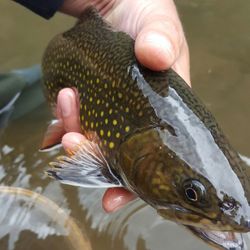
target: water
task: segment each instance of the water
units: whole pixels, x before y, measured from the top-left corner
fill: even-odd
[[[19,190],[18,194],[8,189],[0,189],[0,250],[39,249],[90,249],[97,250],[110,249],[121,250],[126,249],[175,250],[184,249],[188,250],[211,249],[206,245],[195,238],[181,227],[173,223],[164,221],[158,216],[154,210],[137,200],[120,211],[110,215],[103,212],[101,205],[102,190],[89,190],[61,185],[45,176],[44,171],[48,163],[58,152],[48,154],[38,152],[39,145],[46,125],[51,117],[46,105],[39,98],[35,101],[24,98],[25,102],[20,103],[12,115],[12,121],[6,124],[5,129],[0,129],[0,181],[1,185],[24,188],[37,192],[31,195],[24,190]],[[177,4],[190,47],[191,61],[191,71],[193,87],[216,117],[236,149],[243,155],[250,156],[250,149],[249,145],[250,137],[249,127],[250,117],[250,100],[248,96],[250,92],[250,35],[249,28],[250,18],[249,14],[250,2],[244,1],[220,0],[177,0]],[[60,15],[48,22],[30,13],[11,1],[2,0],[0,4],[1,27],[0,40],[1,47],[0,54],[0,71],[29,66],[40,62],[42,53],[47,43],[53,35],[71,26],[74,21],[70,18]]]

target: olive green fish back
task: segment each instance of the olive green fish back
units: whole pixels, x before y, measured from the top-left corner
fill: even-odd
[[[148,99],[144,97],[132,76],[130,69],[132,65],[137,65],[134,53],[134,41],[126,34],[122,32],[115,32],[96,14],[94,10],[90,9],[85,11],[79,22],[70,30],[54,38],[49,45],[45,53],[43,60],[44,83],[47,90],[49,101],[54,104],[59,90],[65,87],[76,87],[79,93],[80,101],[80,117],[82,130],[88,133],[88,131],[95,131],[101,139],[101,143],[111,150],[115,149],[126,136],[138,130],[152,125],[152,120],[155,119],[154,111],[148,102]]]

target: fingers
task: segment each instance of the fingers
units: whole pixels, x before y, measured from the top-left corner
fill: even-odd
[[[183,38],[184,40],[183,33],[178,21],[169,19],[170,18],[159,15],[159,16],[156,15],[152,17],[147,17],[143,22],[143,24],[136,38],[135,47],[135,52],[138,59],[142,64],[154,70],[163,70],[171,67],[175,62],[179,56],[182,48]]]
[[[74,132],[68,132],[70,133],[66,133],[62,138],[62,144],[66,152],[67,151],[74,151],[77,147],[79,145],[85,141],[86,140],[87,140],[82,134]]]
[[[135,43],[135,51],[137,59],[145,66],[153,70],[163,70],[173,67],[179,75],[180,74],[184,78],[186,82],[190,83],[189,62],[189,53],[187,44],[180,20],[179,19],[175,6],[172,0],[158,0],[142,11],[137,26],[138,32]]]
[[[79,112],[79,99],[78,95],[76,91],[70,88],[65,88],[60,91],[57,98],[57,115],[59,119],[62,119],[64,128],[66,132],[79,132],[81,131],[80,127]]]
[[[153,70],[165,70],[172,67],[189,83],[190,82],[189,67],[189,57],[188,48],[182,26],[173,0],[124,0],[122,1],[118,1],[118,4],[114,7],[114,11],[107,16],[107,20],[111,22],[115,27],[128,33],[135,39],[135,54],[140,63]]]
[[[136,198],[135,194],[132,193],[123,188],[111,188],[107,190],[106,191],[103,197],[103,208],[106,212],[111,213],[109,212],[114,212],[118,210],[124,206],[126,204]]]
[[[189,51],[188,46],[186,40],[185,40],[183,45],[182,50],[179,57],[176,61],[172,67],[186,82],[187,83],[191,86],[190,71]]]

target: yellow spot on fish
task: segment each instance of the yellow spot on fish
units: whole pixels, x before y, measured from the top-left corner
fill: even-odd
[[[99,100],[101,99],[97,99],[96,103],[98,104],[96,105],[99,105],[101,101]]]
[[[107,145],[107,141],[105,139],[104,141],[104,145]]]
[[[84,115],[82,115],[81,118],[82,121],[84,121]]]
[[[122,96],[122,93],[119,92],[118,95],[118,96],[121,100]]]
[[[125,109],[126,114],[127,113],[129,112],[129,108],[127,106]]]
[[[110,149],[114,148],[115,145],[114,142],[110,142],[109,145],[109,147]]]
[[[111,136],[111,132],[110,129],[107,133],[107,136],[110,137]]]
[[[120,133],[118,131],[115,136],[117,137],[115,138],[120,138]]]
[[[104,132],[101,128],[100,133],[100,135],[103,136],[104,134]]]
[[[93,98],[91,96],[89,100],[91,103],[93,100]]]
[[[140,92],[135,92],[134,95],[136,97],[138,97],[139,93]]]
[[[96,81],[97,85],[100,81],[99,78],[97,78]]]
[[[107,83],[105,83],[104,86],[105,89],[109,88],[108,87]]]
[[[104,115],[104,111],[101,111],[100,116],[103,117]]]
[[[140,110],[138,114],[140,117],[143,116],[143,112],[141,111]]]
[[[108,118],[105,118],[104,122],[106,123],[104,124],[108,124]]]
[[[115,118],[113,121],[113,125],[117,125],[117,120]]]
[[[93,130],[94,126],[94,124],[95,123],[91,122],[90,126]]]
[[[112,114],[113,110],[111,108],[109,111],[110,116]]]
[[[170,189],[168,186],[164,185],[159,185],[158,188],[160,190],[169,191]]]
[[[161,179],[156,177],[152,179],[152,184],[155,185],[160,184],[161,183]]]
[[[85,121],[85,126],[88,127],[88,121]]]
[[[130,127],[128,126],[125,127],[125,132],[129,132],[130,131]]]

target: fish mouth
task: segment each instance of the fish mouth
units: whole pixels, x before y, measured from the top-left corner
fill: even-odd
[[[206,230],[204,229],[191,226],[186,226],[191,232],[206,242],[212,245],[218,249],[231,250],[247,250],[247,248],[243,238],[242,234],[237,232],[228,232],[222,231],[224,232],[218,231]]]

